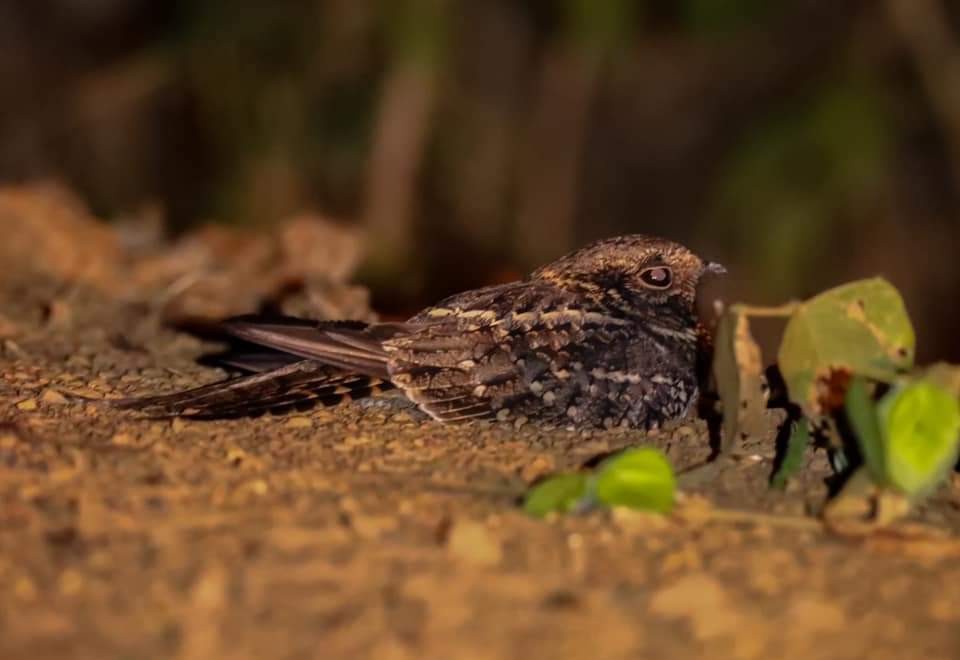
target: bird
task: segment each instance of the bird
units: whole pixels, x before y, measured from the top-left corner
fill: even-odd
[[[599,240],[533,271],[523,280],[471,290],[445,298],[403,322],[313,321],[299,318],[243,316],[224,321],[226,334],[257,347],[255,351],[228,357],[227,364],[248,373],[174,394],[114,400],[114,406],[158,417],[209,419],[250,416],[368,397],[394,389],[431,418],[448,424],[481,421],[548,424],[589,428],[652,428],[689,414],[698,398],[697,358],[699,325],[694,300],[704,275],[725,273],[723,265],[706,261],[679,243],[649,235],[635,234]]]

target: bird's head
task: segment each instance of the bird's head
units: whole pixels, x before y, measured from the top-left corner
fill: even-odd
[[[643,235],[629,235],[598,241],[565,256],[539,269],[532,274],[533,279],[550,281],[562,287],[593,291],[602,296],[612,296],[656,306],[671,304],[692,311],[700,280],[707,274],[721,274],[726,271],[720,264],[706,261],[682,245],[665,239]]]

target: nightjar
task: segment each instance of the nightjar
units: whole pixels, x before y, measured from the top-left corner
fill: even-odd
[[[448,423],[476,420],[529,421],[588,427],[650,427],[687,414],[696,402],[698,329],[694,301],[703,274],[725,272],[718,264],[706,262],[678,243],[642,235],[631,235],[598,241],[537,270],[524,280],[455,294],[402,323],[316,322],[287,318],[269,320],[243,316],[225,322],[226,332],[264,350],[232,357],[228,362],[250,374],[176,394],[116,401],[117,407],[140,410],[150,415],[202,418],[236,417],[367,396],[395,388],[433,418]]]

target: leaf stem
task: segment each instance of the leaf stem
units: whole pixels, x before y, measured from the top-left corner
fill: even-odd
[[[782,305],[776,306],[758,306],[742,304],[733,305],[731,309],[736,311],[737,313],[756,318],[788,318],[801,307],[803,303],[796,301],[792,301]]]

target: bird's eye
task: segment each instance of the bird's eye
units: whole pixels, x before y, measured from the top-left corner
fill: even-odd
[[[651,288],[660,289],[667,289],[672,283],[672,273],[670,269],[666,267],[659,266],[645,269],[640,274],[640,278],[643,284]]]

